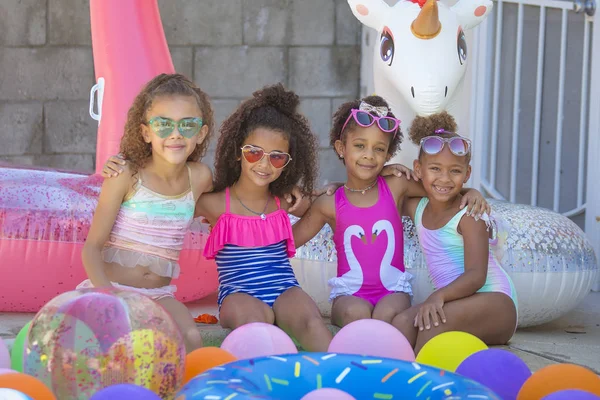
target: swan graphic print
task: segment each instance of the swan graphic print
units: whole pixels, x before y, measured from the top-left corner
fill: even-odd
[[[400,292],[412,293],[409,281],[411,276],[405,270],[403,263],[403,228],[394,200],[383,178],[378,179],[379,198],[375,205],[367,208],[356,207],[348,200],[342,188],[336,192],[336,224],[334,239],[338,256],[338,277],[330,279],[329,284],[332,289],[330,300],[343,295],[353,295],[369,301],[374,305],[383,297],[391,293]]]

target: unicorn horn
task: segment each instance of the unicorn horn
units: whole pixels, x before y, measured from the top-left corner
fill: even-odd
[[[441,30],[441,24],[439,20],[438,11],[437,0],[427,0],[417,17],[411,25],[411,30],[414,36],[421,39],[431,39],[437,36]]]

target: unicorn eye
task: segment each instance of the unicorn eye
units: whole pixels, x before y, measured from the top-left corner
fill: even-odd
[[[389,66],[392,64],[394,55],[394,43],[393,38],[390,32],[386,28],[382,33],[380,39],[380,55],[382,60]]]
[[[461,65],[462,65],[466,62],[467,58],[467,47],[465,35],[463,30],[461,29],[459,30],[457,41],[457,46],[458,58]]]

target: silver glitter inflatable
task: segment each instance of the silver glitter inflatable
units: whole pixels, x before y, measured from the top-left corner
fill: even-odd
[[[492,249],[495,255],[512,279],[517,291],[519,305],[518,310],[520,327],[535,326],[556,319],[571,310],[587,295],[599,276],[597,258],[591,245],[582,230],[568,218],[546,209],[525,205],[489,200],[495,219],[499,222],[497,232],[499,241]],[[302,286],[318,303],[323,313],[330,313],[329,309],[327,280],[336,275],[336,252],[332,240],[332,231],[327,225],[310,242],[299,248],[293,263],[298,278]],[[404,259],[407,270],[415,277],[412,282],[415,302],[423,301],[432,291],[425,262],[414,225],[406,216],[403,220],[404,226]]]

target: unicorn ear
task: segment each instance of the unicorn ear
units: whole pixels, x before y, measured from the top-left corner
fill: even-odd
[[[378,31],[381,32],[383,28],[383,24],[382,21],[384,16],[388,13],[390,8],[384,0],[347,0],[350,7],[354,15],[361,23]]]
[[[459,0],[451,9],[456,15],[462,28],[466,30],[473,28],[479,24],[485,19],[492,9],[493,5],[493,2],[489,0]]]

